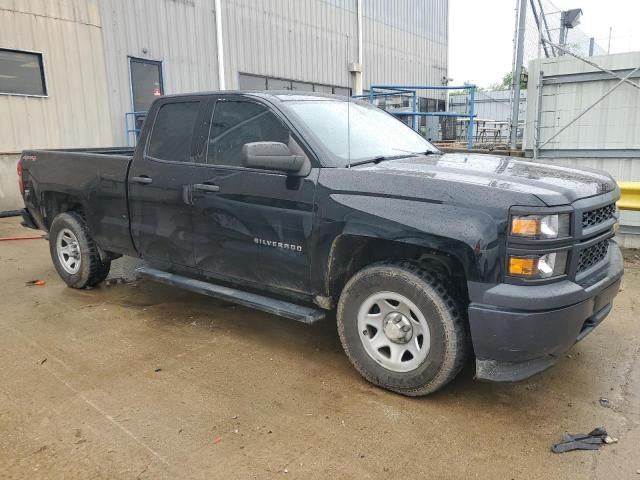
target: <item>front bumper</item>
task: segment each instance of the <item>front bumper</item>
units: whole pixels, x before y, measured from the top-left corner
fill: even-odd
[[[608,256],[608,267],[596,282],[585,287],[569,280],[544,285],[532,286],[501,284],[486,287],[476,284],[470,287],[471,302],[468,310],[472,340],[476,358],[476,379],[503,382],[525,379],[550,367],[575,343],[591,332],[611,311],[613,298],[617,295],[623,273],[623,257],[615,242],[611,242]]]

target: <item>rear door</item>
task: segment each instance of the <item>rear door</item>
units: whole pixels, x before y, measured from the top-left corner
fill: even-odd
[[[191,268],[194,264],[192,237],[192,220],[189,189],[193,179],[195,155],[199,144],[195,130],[199,129],[206,102],[200,97],[181,97],[162,101],[148,120],[153,123],[145,144],[138,147],[128,178],[132,236],[137,250],[145,258],[160,268],[168,269],[174,266]]]
[[[196,267],[207,276],[226,279],[274,290],[284,289],[304,293],[309,293],[310,259],[309,240],[312,232],[314,195],[318,172],[314,167],[306,178],[289,177],[283,173],[242,167],[240,157],[242,147],[245,143],[261,141],[285,142],[294,153],[308,155],[282,117],[267,105],[246,97],[236,96],[223,96],[215,102],[206,148],[195,173],[193,189],[194,247]]]

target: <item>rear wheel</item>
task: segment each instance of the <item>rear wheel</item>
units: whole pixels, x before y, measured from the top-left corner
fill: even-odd
[[[405,395],[416,396],[432,393],[453,379],[461,369],[468,353],[467,332],[464,321],[455,302],[443,285],[436,277],[415,264],[408,262],[378,264],[365,268],[352,277],[341,294],[337,314],[339,334],[346,353],[356,368],[367,380],[379,386]]]
[[[103,261],[99,253],[98,248],[89,233],[84,219],[77,212],[66,212],[56,216],[53,221],[49,233],[49,239],[50,253],[55,267],[60,277],[72,288],[83,288],[93,286],[101,282],[107,277],[110,267],[110,261]]]

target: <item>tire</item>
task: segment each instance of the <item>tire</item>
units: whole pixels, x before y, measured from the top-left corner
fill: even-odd
[[[51,257],[58,273],[68,286],[80,289],[95,286],[106,278],[110,269],[110,261],[103,261],[100,256],[98,248],[88,231],[86,223],[82,216],[76,212],[66,212],[58,215],[54,218],[49,233],[49,244]]]
[[[402,262],[374,264],[356,273],[347,283],[340,296],[337,311],[338,332],[344,349],[351,362],[364,378],[378,386],[408,396],[419,396],[433,393],[453,379],[462,368],[469,352],[468,332],[465,321],[456,303],[439,280],[433,275],[412,262]]]

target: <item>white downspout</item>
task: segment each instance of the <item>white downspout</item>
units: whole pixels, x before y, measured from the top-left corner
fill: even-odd
[[[218,69],[218,74],[219,90],[225,90],[225,76],[224,65],[223,40],[222,29],[221,0],[215,0],[215,6],[216,38],[217,51]]]
[[[361,65],[363,61],[362,54],[363,56],[363,42],[362,19],[362,0],[357,0],[357,21],[358,39],[358,43],[357,62]]]
[[[363,39],[362,16],[362,0],[357,0],[356,6],[357,10],[357,62],[349,64],[349,70],[352,76],[352,93],[355,95],[362,95],[363,91],[362,74],[363,48]]]

